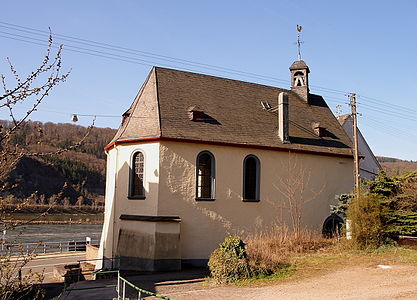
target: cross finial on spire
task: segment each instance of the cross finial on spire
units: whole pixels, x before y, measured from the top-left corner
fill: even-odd
[[[298,59],[300,62],[301,58],[301,44],[305,43],[302,40],[301,42],[300,35],[303,28],[302,27],[302,26],[297,24],[297,31],[298,31],[297,35],[297,39],[298,55]]]

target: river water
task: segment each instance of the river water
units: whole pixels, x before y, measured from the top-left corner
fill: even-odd
[[[86,237],[90,237],[94,241],[99,241],[101,236],[102,226],[104,225],[80,224],[65,224],[61,225],[55,224],[31,224],[29,225],[19,226],[15,229],[7,231],[0,236],[1,241],[4,237],[7,242],[14,243],[16,242],[21,243],[52,242],[63,242],[75,240],[76,241],[85,241]]]

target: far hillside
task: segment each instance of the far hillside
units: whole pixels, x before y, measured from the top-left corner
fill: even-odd
[[[417,161],[411,161],[403,160],[396,158],[377,156],[377,159],[385,171],[388,175],[400,175],[408,171],[413,171],[417,170]]]
[[[21,159],[9,170],[1,170],[5,178],[2,183],[8,184],[10,188],[0,196],[9,203],[16,203],[23,199],[27,199],[34,204],[62,204],[66,205],[85,204],[89,205],[94,204],[100,205],[104,198],[106,156],[103,149],[111,140],[117,131],[110,128],[93,128],[83,143],[73,150],[57,155],[35,156],[26,156]],[[44,123],[28,121],[24,124],[19,132],[12,137],[13,144],[23,145],[28,152],[35,153],[43,153],[54,152],[59,149],[65,149],[79,142],[86,134],[87,128],[82,126],[67,124]],[[4,127],[11,126],[10,122],[0,120],[0,125]]]

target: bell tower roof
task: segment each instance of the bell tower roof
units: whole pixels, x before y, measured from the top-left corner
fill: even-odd
[[[309,68],[306,63],[302,60],[297,60],[299,61],[295,61],[290,67],[291,72],[292,70],[307,69],[309,73]]]

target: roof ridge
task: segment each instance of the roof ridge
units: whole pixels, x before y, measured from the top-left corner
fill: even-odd
[[[269,85],[253,82],[235,79],[213,75],[207,74],[199,73],[192,71],[188,71],[170,68],[155,66],[153,66],[153,68],[163,70],[172,71],[176,72],[183,73],[200,76],[205,77],[209,77],[217,79],[233,81],[234,82],[242,83],[259,86],[271,88],[278,89],[285,91],[292,92],[291,89],[287,89],[275,86]]]

